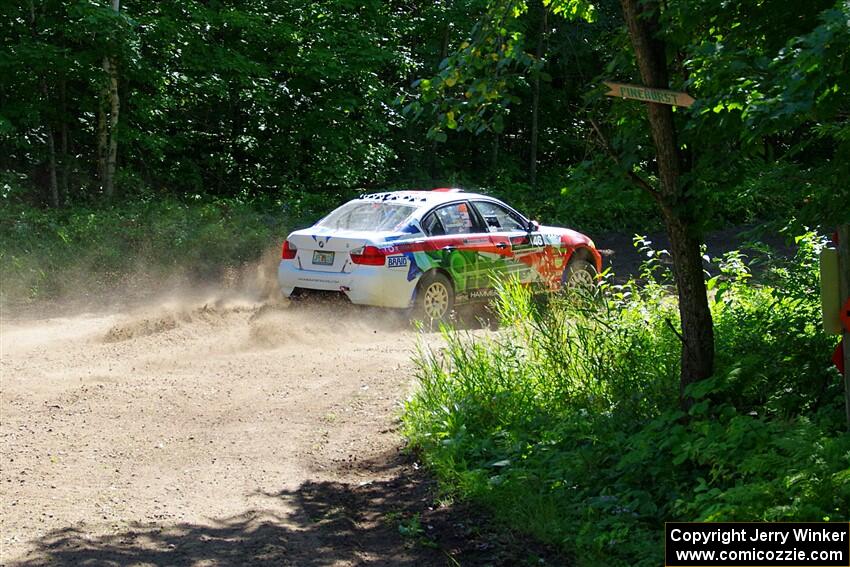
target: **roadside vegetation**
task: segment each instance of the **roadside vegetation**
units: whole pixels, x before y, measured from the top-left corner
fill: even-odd
[[[219,281],[225,271],[259,260],[263,252],[277,245],[285,235],[286,217],[275,204],[256,200],[248,202],[234,198],[218,198],[199,201],[182,201],[168,197],[137,199],[114,208],[79,206],[58,210],[47,210],[7,203],[0,207],[0,270],[3,274],[0,292],[0,302],[15,303],[54,298],[82,298],[86,296],[136,290],[139,295],[158,290],[165,280],[180,278],[197,283]]]
[[[0,181],[0,302],[29,302],[41,299],[72,298],[113,290],[142,277],[152,290],[169,277],[180,276],[199,283],[215,281],[228,269],[259,261],[263,253],[279,246],[289,231],[311,224],[336,205],[357,195],[357,190],[314,191],[285,191],[265,196],[219,196],[204,194],[177,195],[140,188],[130,199],[103,203],[87,198],[58,209],[33,206],[28,188],[15,176],[8,175]],[[650,199],[638,191],[603,182],[564,186],[564,179],[554,175],[541,180],[539,191],[526,184],[505,179],[483,187],[457,180],[456,184],[499,196],[547,224],[570,226],[604,240],[604,233],[628,234],[632,231],[662,230]],[[706,227],[719,228],[758,223],[757,232],[783,232],[822,222],[834,197],[816,183],[823,171],[800,171],[795,165],[773,170],[758,170],[739,187],[730,188],[715,195],[717,203]],[[787,175],[801,175],[808,180],[805,192],[787,182]],[[783,227],[791,219],[791,228]]]
[[[669,278],[656,250],[643,266],[642,283],[604,284],[600,298],[562,298],[540,306],[523,287],[509,284],[502,291],[498,307],[503,329],[486,338],[444,327],[445,347],[430,350],[423,347],[418,356],[419,388],[404,406],[404,432],[451,497],[473,500],[487,507],[510,529],[526,532],[575,555],[579,565],[620,564],[657,565],[663,561],[664,521],[848,521],[850,512],[850,435],[846,434],[841,377],[829,361],[836,340],[821,333],[816,256],[825,239],[809,233],[799,238],[796,258],[771,267],[755,284],[745,257],[735,251],[713,261],[709,284],[718,345],[715,375],[690,387],[693,404],[687,412],[680,410],[678,390],[678,312],[670,294]]]
[[[789,11],[786,0],[734,3],[687,0],[506,0],[317,2],[298,0],[200,2],[32,0],[0,7],[0,305],[86,295],[99,299],[119,287],[153,290],[173,276],[208,283],[275,250],[289,230],[305,226],[358,193],[389,189],[457,186],[491,193],[544,223],[575,228],[602,242],[605,233],[632,234],[667,229],[672,255],[654,252],[640,275],[622,286],[609,278],[595,301],[556,300],[541,306],[514,285],[500,291],[501,332],[485,337],[445,329],[445,348],[418,354],[420,387],[404,408],[405,432],[451,496],[481,502],[505,523],[573,553],[582,564],[619,563],[659,564],[664,520],[847,520],[850,507],[850,441],[842,419],[839,377],[828,361],[835,341],[820,331],[815,255],[837,224],[850,222],[850,9],[847,0],[814,0]],[[749,258],[734,252],[715,259],[706,277],[701,246],[707,232],[740,224],[775,233],[801,234],[795,259]],[[675,109],[604,96],[604,80],[687,92],[696,102]]]

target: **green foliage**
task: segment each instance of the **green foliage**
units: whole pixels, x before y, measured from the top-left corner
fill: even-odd
[[[102,67],[104,55],[117,63],[121,109],[118,127],[117,199],[137,199],[150,187],[181,200],[197,195],[244,198],[259,196],[297,203],[319,214],[342,197],[363,188],[446,186],[486,187],[546,222],[571,224],[586,229],[648,230],[661,224],[653,202],[626,177],[637,172],[653,183],[655,168],[643,105],[602,96],[601,80],[638,81],[617,1],[553,0],[540,3],[472,0],[446,3],[341,2],[321,5],[301,0],[213,2],[127,2],[116,15],[107,1],[48,0],[0,5],[0,172],[14,174],[22,188],[14,200],[40,206],[50,202],[50,180],[55,172],[61,206],[91,206],[103,197],[98,171],[98,127],[106,75]],[[826,226],[850,218],[848,175],[848,15],[846,1],[818,0],[789,13],[779,0],[731,6],[700,0],[678,0],[662,4],[662,33],[670,54],[671,88],[685,88],[698,99],[694,107],[675,111],[688,174],[683,178],[707,225],[795,218],[803,225]],[[608,139],[604,144],[589,119],[593,118]],[[530,178],[532,145],[536,159],[535,179]]]
[[[779,229],[791,223],[798,231],[814,225],[828,230],[850,218],[850,189],[838,180],[844,177],[836,174],[838,163],[805,164],[782,161],[768,165],[762,162],[749,163],[727,183],[716,183],[710,180],[725,177],[728,172],[720,169],[705,172],[707,182],[712,188],[700,198],[705,212],[704,225],[711,228],[758,223]],[[597,160],[587,160],[570,167],[565,181],[561,175],[545,175],[538,184],[540,191],[523,192],[523,184],[514,184],[516,190],[504,192],[519,197],[529,210],[542,209],[541,218],[550,218],[589,230],[627,230],[640,232],[660,229],[661,221],[654,202],[648,194],[622,176],[622,172],[611,164]]]
[[[107,2],[73,2],[53,0],[32,5],[7,3],[0,9],[0,73],[5,78],[0,93],[0,167],[25,173],[33,186],[45,187],[50,157],[46,136],[53,131],[59,180],[65,201],[77,203],[98,197],[97,165],[98,110],[105,78],[101,58],[107,54],[118,63],[121,106],[118,137],[121,168],[142,174],[147,186],[166,187],[175,195],[202,193],[229,196],[275,192],[281,186],[327,192],[383,180],[394,154],[389,125],[396,122],[388,104],[393,98],[392,86],[405,63],[398,53],[399,31],[385,5],[379,2],[318,4],[296,0],[271,0],[260,2],[128,2],[117,16]]]
[[[646,284],[604,285],[602,303],[562,298],[542,307],[521,286],[509,285],[502,291],[499,309],[505,330],[489,339],[444,329],[445,349],[433,351],[423,348],[418,357],[420,387],[404,408],[405,433],[449,491],[487,504],[504,523],[575,552],[581,564],[659,564],[663,550],[663,521],[847,520],[850,507],[850,437],[845,430],[841,378],[828,361],[835,340],[820,331],[815,257],[823,241],[810,234],[800,239],[799,255],[786,266],[776,266],[759,285],[754,284],[743,256],[735,251],[716,261],[711,284],[718,350],[716,375],[690,388],[694,403],[687,415],[678,409],[678,364],[677,309],[656,253],[643,271]],[[645,252],[651,251],[645,241],[637,240]]]
[[[472,132],[477,135],[487,132],[499,134],[505,130],[505,117],[510,107],[521,103],[521,98],[515,93],[526,84],[526,75],[535,74],[550,82],[552,75],[540,73],[545,62],[528,52],[526,43],[527,23],[524,18],[529,11],[528,2],[496,1],[488,4],[466,40],[462,41],[440,64],[438,74],[415,81],[412,86],[419,90],[408,103],[403,97],[399,102],[406,102],[404,112],[416,118],[427,112],[433,121],[427,136],[441,143],[447,140],[446,130],[456,130]],[[594,5],[584,0],[545,0],[540,11],[551,11],[560,16],[592,22],[595,18]]]
[[[850,43],[850,6],[841,1],[821,0],[792,15],[782,9],[781,2],[766,2],[754,6],[739,4],[731,10],[712,2],[690,1],[677,3],[664,13],[666,36],[681,52],[683,84],[698,100],[680,120],[682,144],[688,148],[692,169],[688,178],[693,196],[703,210],[724,220],[740,215],[739,204],[752,211],[765,211],[767,217],[806,218],[803,223],[830,225],[850,219],[850,194],[838,180],[847,174],[849,148],[846,139],[850,60],[847,48]]]
[[[779,0],[733,6],[700,0],[679,0],[660,4],[661,36],[669,56],[670,88],[687,91],[697,99],[693,107],[675,109],[686,198],[681,205],[696,213],[694,221],[702,226],[795,218],[803,224],[829,226],[850,219],[850,193],[840,181],[848,175],[848,91],[850,34],[848,4],[842,0],[820,0],[790,13]],[[602,80],[641,83],[616,1],[544,3],[492,2],[466,36],[458,40],[436,74],[427,74],[404,99],[408,115],[429,122],[431,138],[450,145],[472,132],[496,148],[505,137],[514,141],[508,151],[516,154],[516,140],[541,146],[539,169],[547,172],[532,190],[551,212],[550,202],[562,198],[564,211],[593,204],[599,211],[600,228],[636,228],[634,219],[644,219],[643,229],[660,216],[628,177],[637,174],[654,184],[657,168],[644,105],[603,96]],[[504,176],[491,172],[497,183],[513,184],[521,195],[529,183],[519,175]],[[527,120],[537,109],[546,127],[539,140]],[[537,23],[547,10],[566,19],[552,22],[552,32]],[[540,99],[530,95],[536,79],[540,80]],[[541,57],[531,53],[535,46],[546,46]]]

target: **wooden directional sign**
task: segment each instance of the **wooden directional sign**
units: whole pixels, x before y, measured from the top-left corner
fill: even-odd
[[[604,95],[637,100],[648,102],[686,107],[690,107],[696,100],[686,93],[645,87],[638,85],[622,84],[604,81],[604,84],[611,90]]]

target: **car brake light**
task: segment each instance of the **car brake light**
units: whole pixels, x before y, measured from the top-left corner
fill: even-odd
[[[374,246],[365,246],[365,247],[354,250],[350,253],[351,260],[356,264],[364,265],[379,266],[384,265],[387,254],[385,252]]]
[[[297,247],[288,241],[283,242],[281,259],[286,260],[291,260],[295,259],[297,251]]]

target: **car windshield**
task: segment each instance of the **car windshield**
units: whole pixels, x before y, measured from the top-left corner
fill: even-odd
[[[330,229],[360,231],[389,231],[401,229],[405,222],[414,211],[416,207],[397,203],[391,203],[380,201],[351,201],[333,211],[316,225]]]

